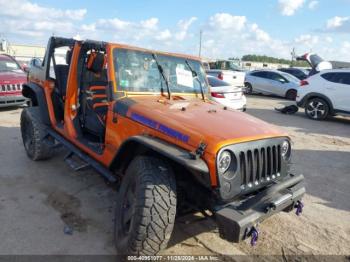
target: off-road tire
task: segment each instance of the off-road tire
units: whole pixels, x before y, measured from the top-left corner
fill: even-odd
[[[53,151],[50,146],[45,139],[47,136],[47,127],[41,122],[40,112],[38,107],[29,107],[22,110],[20,123],[21,127],[21,131],[23,143],[27,154],[29,158],[35,161],[48,159],[53,156]]]
[[[166,247],[173,230],[176,213],[176,184],[174,175],[172,169],[165,162],[153,157],[139,156],[134,159],[128,167],[117,195],[115,222],[115,243],[118,254],[125,255],[154,255]],[[126,214],[134,214],[131,216]],[[130,221],[127,217],[131,217]]]
[[[286,95],[286,99],[290,100],[294,100],[292,101],[296,100],[297,94],[297,90],[293,89],[291,89],[287,91]]]
[[[251,84],[249,83],[245,83],[245,89],[244,93],[249,95],[253,93],[253,88]]]
[[[308,100],[305,106],[305,113],[310,119],[315,120],[323,120],[327,118],[329,114],[330,108],[328,104],[324,99],[320,98],[312,98]]]

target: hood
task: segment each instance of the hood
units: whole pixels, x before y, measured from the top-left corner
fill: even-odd
[[[199,143],[203,142],[207,144],[207,150],[215,154],[220,147],[230,144],[272,137],[277,137],[287,135],[275,127],[263,121],[244,113],[237,111],[223,108],[223,106],[211,101],[203,101],[197,98],[193,99],[189,99],[181,97],[181,99],[169,101],[163,97],[147,96],[141,96],[137,97],[131,97],[117,101],[117,103],[123,103],[123,100],[128,100],[129,107],[128,116],[141,123],[155,128],[173,137],[180,137],[180,141],[197,148]]]
[[[12,71],[0,72],[0,84],[14,84],[26,82],[27,80],[26,74],[22,71],[18,70],[19,71]]]

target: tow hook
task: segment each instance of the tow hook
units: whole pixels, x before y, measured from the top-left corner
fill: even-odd
[[[301,201],[297,201],[296,206],[295,204],[296,211],[296,215],[299,216],[300,216],[303,211],[304,205]]]
[[[256,227],[253,226],[250,231],[250,234],[249,234],[251,238],[250,244],[252,245],[250,246],[256,246],[259,236],[259,232]]]

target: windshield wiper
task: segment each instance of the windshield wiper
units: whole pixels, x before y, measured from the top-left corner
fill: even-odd
[[[152,54],[153,57],[157,65],[157,67],[159,71],[165,82],[167,89],[168,94],[168,98],[171,99],[171,93],[168,80],[166,78],[166,76],[165,76],[163,67],[159,64],[156,54]]]
[[[192,73],[192,74],[194,78],[195,79],[197,80],[200,86],[201,93],[202,97],[202,98],[205,102],[205,99],[203,87],[201,81],[200,81],[197,73],[191,66],[187,60],[185,60],[185,62],[188,67]]]

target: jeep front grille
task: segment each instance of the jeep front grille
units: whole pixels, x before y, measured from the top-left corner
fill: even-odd
[[[0,85],[0,92],[6,92],[21,91],[22,89],[22,84],[2,84],[4,85]]]
[[[240,171],[242,180],[241,188],[243,189],[250,188],[254,186],[257,186],[261,183],[267,182],[276,178],[280,176],[281,168],[281,146],[279,145],[266,146],[266,147],[250,149],[243,151],[239,151],[239,161]]]

